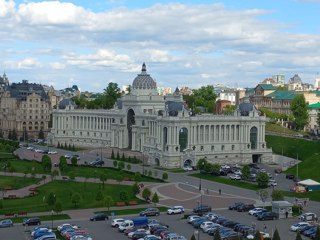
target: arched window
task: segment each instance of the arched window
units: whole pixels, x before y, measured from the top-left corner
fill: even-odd
[[[181,128],[179,132],[179,138],[180,152],[184,151],[183,150],[187,148],[188,142],[188,129],[184,127],[185,128]]]
[[[166,148],[168,138],[167,137],[167,129],[165,126],[163,129],[163,149],[165,152],[165,146]]]
[[[251,149],[257,149],[257,132],[258,132],[256,127],[252,127],[250,130],[250,137]]]

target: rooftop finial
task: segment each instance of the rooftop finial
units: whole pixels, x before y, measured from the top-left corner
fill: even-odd
[[[142,67],[142,72],[146,72],[146,66],[145,62],[143,62]]]

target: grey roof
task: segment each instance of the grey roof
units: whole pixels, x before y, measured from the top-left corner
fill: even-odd
[[[73,101],[72,99],[68,98],[69,99],[64,99],[60,101],[58,105],[59,107],[59,109],[64,109],[68,106],[71,105],[75,107],[76,107],[76,105]]]
[[[23,80],[22,83],[13,83],[9,86],[8,86],[6,90],[10,92],[11,97],[13,97],[20,101],[25,101],[27,96],[33,94],[31,93],[35,93],[40,96],[43,101],[49,100],[49,98],[44,89],[42,85],[34,83],[28,83],[28,81],[27,80]]]
[[[249,114],[249,112],[256,110],[255,106],[250,102],[248,98],[246,98],[245,97],[244,102],[240,103],[238,107],[238,112],[240,112],[241,116],[248,116]]]
[[[134,80],[132,86],[133,89],[156,89],[157,87],[156,83],[153,79],[146,71],[146,67],[145,63],[143,63],[142,68],[141,74],[138,74],[136,78]]]
[[[184,107],[184,103],[182,102],[171,101],[167,101],[166,104],[166,108],[169,114],[169,116],[177,116],[179,111],[182,111]]]
[[[120,99],[118,99],[116,103],[116,104],[118,108],[118,109],[122,109],[123,107],[123,101]]]

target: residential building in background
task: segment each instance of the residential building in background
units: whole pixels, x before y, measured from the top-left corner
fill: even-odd
[[[17,138],[38,138],[39,132],[43,131],[45,135],[49,130],[49,125],[51,109],[51,105],[50,100],[42,85],[28,82],[27,80],[24,80],[20,83],[14,83],[6,85],[0,98],[0,106],[1,110],[0,115],[0,127],[2,136],[7,138],[11,133],[15,132]]]
[[[317,122],[318,115],[320,112],[320,102],[316,102],[318,103],[311,104],[308,106],[309,122],[309,129],[313,131],[317,134],[320,134],[320,127]]]

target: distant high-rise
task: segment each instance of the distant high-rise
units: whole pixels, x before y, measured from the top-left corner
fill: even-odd
[[[280,74],[276,74],[272,76],[272,79],[277,83],[280,85],[284,85],[285,83],[285,75],[283,74],[278,73]]]

